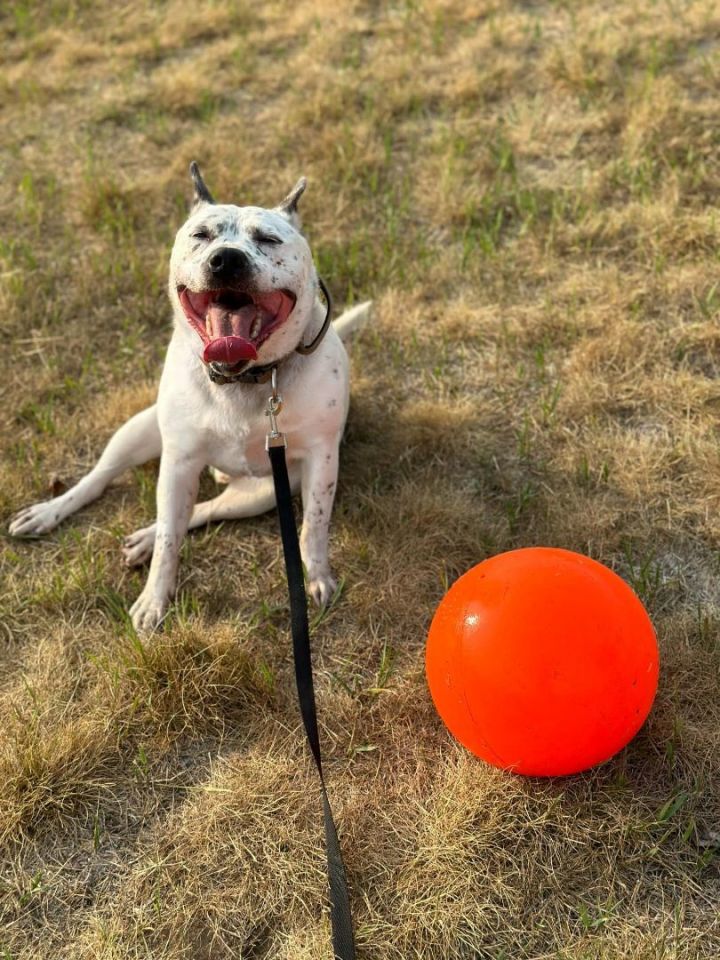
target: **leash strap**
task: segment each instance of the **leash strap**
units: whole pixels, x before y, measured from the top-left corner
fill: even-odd
[[[335,960],[355,960],[354,937],[346,877],[337,832],[328,798],[323,774],[314,691],[306,595],[299,543],[292,505],[292,497],[286,463],[284,435],[278,432],[275,420],[281,402],[274,391],[275,407],[270,406],[271,432],[268,438],[267,447],[272,469],[288,584],[296,682],[302,719],[320,779],[327,855],[327,865],[330,894],[332,938]]]

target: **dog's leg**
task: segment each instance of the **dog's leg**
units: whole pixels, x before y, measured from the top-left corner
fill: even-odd
[[[21,537],[35,537],[49,532],[71,514],[100,496],[108,484],[127,469],[160,456],[162,443],[158,424],[156,407],[153,405],[130,419],[112,436],[95,467],[73,487],[63,494],[51,500],[37,503],[19,512],[10,522],[9,531],[11,535]]]
[[[132,622],[138,632],[150,632],[159,625],[166,613],[169,603],[175,592],[180,548],[195,504],[199,483],[199,475],[205,463],[199,455],[164,449],[161,459],[157,490],[157,517],[155,547],[148,577],[144,589],[130,610]]]
[[[273,508],[275,504],[274,484],[271,477],[243,477],[232,478],[225,490],[215,498],[195,505],[187,530],[203,526],[214,521],[242,519],[260,515]],[[125,539],[123,549],[125,563],[129,566],[136,566],[148,561],[153,551],[156,535],[156,524],[136,531]],[[300,474],[299,465],[290,464],[289,471],[293,493],[299,488]]]
[[[338,453],[339,437],[311,448],[302,466],[302,484],[303,520],[300,541],[302,558],[307,572],[308,590],[313,600],[320,606],[325,606],[335,591],[337,584],[330,569],[328,555],[328,539],[330,519],[338,477]]]

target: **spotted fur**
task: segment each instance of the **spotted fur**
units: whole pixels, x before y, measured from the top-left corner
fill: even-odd
[[[190,216],[177,233],[170,260],[169,293],[173,311],[173,330],[155,404],[130,419],[111,438],[93,470],[60,496],[22,510],[10,523],[11,535],[29,537],[42,535],[101,494],[110,481],[129,468],[160,456],[156,523],[125,538],[125,561],[132,566],[152,557],[146,585],[130,611],[134,625],[141,632],[153,631],[163,620],[176,587],[180,546],[187,530],[209,522],[253,516],[272,508],[275,501],[265,446],[268,385],[211,382],[203,357],[203,343],[183,312],[177,290],[182,285],[196,292],[209,289],[208,260],[219,246],[238,248],[247,258],[256,291],[289,290],[297,298],[286,321],[259,346],[257,365],[277,364],[279,384],[284,401],[278,424],[287,437],[289,470],[293,487],[302,491],[304,512],[300,543],[311,597],[322,606],[337,586],[328,559],[328,532],[338,473],[338,451],[348,409],[350,365],[341,339],[366,321],[369,303],[353,308],[331,326],[316,352],[304,357],[294,351],[300,342],[309,342],[322,326],[326,308],[318,296],[318,279],[308,243],[300,231],[297,204],[305,186],[303,179],[275,209],[215,203],[196,165],[191,167],[195,201]],[[200,471],[209,464],[228,485],[212,500],[196,504]],[[280,242],[268,244],[262,240],[269,235]]]

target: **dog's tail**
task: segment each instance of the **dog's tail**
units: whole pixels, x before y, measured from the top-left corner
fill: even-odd
[[[363,326],[371,316],[372,308],[372,301],[366,301],[352,307],[345,312],[333,322],[333,327],[343,341],[347,340],[352,334]]]

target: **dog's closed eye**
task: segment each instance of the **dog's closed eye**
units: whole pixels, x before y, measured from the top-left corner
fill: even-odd
[[[192,238],[198,240],[207,241],[211,239],[210,233],[206,229],[201,229],[192,234]]]
[[[282,244],[283,240],[273,235],[265,233],[261,231],[255,231],[253,234],[254,241],[261,244],[269,244],[273,245]]]

